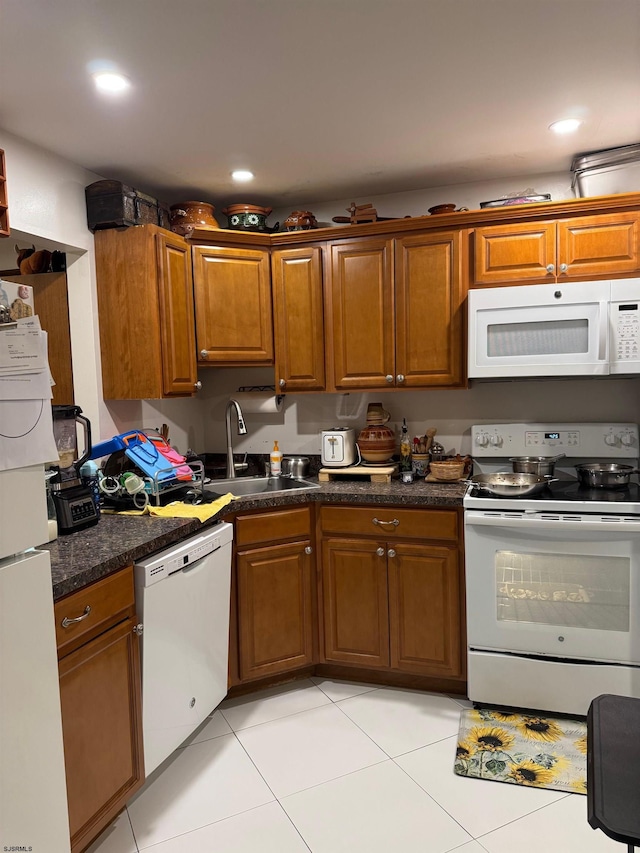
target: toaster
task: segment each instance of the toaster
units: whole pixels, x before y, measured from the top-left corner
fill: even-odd
[[[356,452],[355,432],[353,428],[341,427],[335,427],[330,429],[322,431],[321,450],[321,462],[324,467],[345,467],[355,464]]]

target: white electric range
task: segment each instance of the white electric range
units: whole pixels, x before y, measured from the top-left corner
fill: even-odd
[[[535,496],[520,498],[493,497],[471,486],[464,500],[467,608],[468,694],[473,702],[584,715],[595,695],[610,693],[640,697],[640,490],[635,475],[629,487],[612,489],[582,489],[576,477],[575,465],[589,461],[638,465],[638,426],[634,424],[487,424],[471,427],[475,474],[512,470],[511,456],[567,456],[556,464],[554,475],[559,479]]]

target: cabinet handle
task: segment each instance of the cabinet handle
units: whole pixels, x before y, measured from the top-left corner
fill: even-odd
[[[196,391],[200,391],[202,388],[202,382],[199,380],[194,383],[194,388]]]
[[[376,551],[376,554],[381,557],[385,555],[385,551],[383,547],[378,547]]]
[[[393,375],[389,374],[388,373],[385,378],[388,383],[393,383],[394,379]]]
[[[405,376],[402,374],[398,374],[396,378],[397,383],[404,383],[405,379]]]
[[[143,632],[143,625],[144,624],[140,623],[133,627],[133,633],[138,636],[142,636]]]
[[[546,270],[548,274],[553,274],[555,270],[554,266],[553,264],[549,264],[546,266]]]
[[[283,388],[286,386],[286,380],[282,378],[279,381],[279,385],[282,389]]]
[[[381,526],[389,525],[395,527],[399,526],[399,520],[394,518],[393,520],[389,521],[385,520],[381,520],[375,517],[372,520],[374,524]]]
[[[568,270],[568,265],[565,263],[561,263],[559,269],[560,273],[566,273]]]
[[[87,618],[91,612],[91,606],[87,605],[82,615],[78,617],[69,619],[71,618],[66,617],[62,620],[61,624],[63,628],[67,628],[72,624],[80,622]]]
[[[396,551],[392,548],[390,548],[387,553],[388,557],[390,558],[394,558],[396,555]]]
[[[306,546],[304,550],[304,553],[308,555],[312,554],[313,552],[313,548],[310,546]]]
[[[207,359],[208,355],[208,351],[204,349],[203,349],[200,351],[200,355],[201,359]]]

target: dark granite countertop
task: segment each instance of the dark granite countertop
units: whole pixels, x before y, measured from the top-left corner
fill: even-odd
[[[188,536],[203,526],[196,519],[167,518],[102,514],[97,526],[66,536],[60,536],[56,541],[40,547],[49,551],[51,556],[54,600],[58,599],[142,558]],[[422,507],[460,507],[467,487],[464,483],[442,484],[420,481],[406,486],[398,480],[382,484],[361,480],[340,480],[321,484],[319,488],[244,497],[232,502],[205,524],[215,524],[233,512],[315,502],[353,504],[383,504]]]

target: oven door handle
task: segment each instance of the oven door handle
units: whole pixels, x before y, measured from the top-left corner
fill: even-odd
[[[545,519],[526,515],[519,517],[498,517],[494,515],[486,516],[479,512],[468,511],[465,515],[465,525],[478,526],[488,526],[496,529],[505,528],[537,531],[544,530],[557,531],[566,530],[603,533],[607,530],[621,534],[628,533],[640,533],[640,521],[617,520],[605,521],[581,521],[557,518],[557,520]]]

